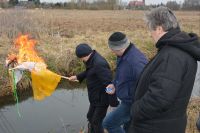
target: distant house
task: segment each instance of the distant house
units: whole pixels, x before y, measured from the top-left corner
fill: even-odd
[[[145,0],[133,0],[135,1],[130,1],[128,5],[128,6],[131,10],[131,8],[136,8],[145,6]]]
[[[18,0],[18,2],[28,2],[28,0]]]
[[[9,1],[7,0],[0,0],[0,3],[7,3]]]

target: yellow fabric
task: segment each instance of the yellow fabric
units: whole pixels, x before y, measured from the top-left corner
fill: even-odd
[[[38,71],[32,71],[31,74],[32,80],[32,84],[34,99],[37,100],[43,100],[46,96],[50,96],[55,90],[55,89],[60,81],[61,80],[61,76],[48,70],[49,69],[44,69],[37,72]]]

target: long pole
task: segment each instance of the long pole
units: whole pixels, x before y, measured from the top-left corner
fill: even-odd
[[[70,78],[65,76],[61,76],[61,78],[63,78],[69,80]],[[78,80],[74,80],[76,82],[80,82]]]

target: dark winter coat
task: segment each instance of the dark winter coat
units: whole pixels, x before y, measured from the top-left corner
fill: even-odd
[[[130,133],[185,133],[186,123],[187,120],[186,113],[187,106],[190,98],[194,82],[197,69],[197,60],[200,60],[200,44],[198,38],[195,34],[187,34],[182,32],[178,29],[173,29],[160,38],[156,45],[158,49],[158,53],[150,62],[145,68],[142,74],[136,89],[135,97],[135,101],[133,105],[131,110],[132,116],[132,121],[130,131]]]
[[[87,62],[85,63],[86,69],[85,71],[77,75],[77,79],[81,82],[85,79],[86,79],[86,82],[88,91],[88,95],[90,103],[91,104],[94,106],[108,106],[109,104],[112,106],[117,106],[118,104],[117,98],[116,95],[108,95],[105,90],[108,84],[110,84],[112,80],[112,73],[109,66],[108,62],[99,54],[94,50],[91,55]]]

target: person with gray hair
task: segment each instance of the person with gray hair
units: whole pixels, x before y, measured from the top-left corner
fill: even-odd
[[[158,50],[157,54],[154,57],[145,67],[143,71],[137,84],[133,102],[131,109],[131,113],[132,119],[129,130],[130,133],[184,133],[186,128],[187,118],[186,112],[188,103],[190,98],[195,79],[197,68],[197,63],[200,59],[200,43],[196,34],[192,33],[186,33],[181,30],[177,19],[175,15],[169,8],[162,6],[151,10],[146,16],[146,21],[152,36],[152,37],[156,44],[155,45]]]

